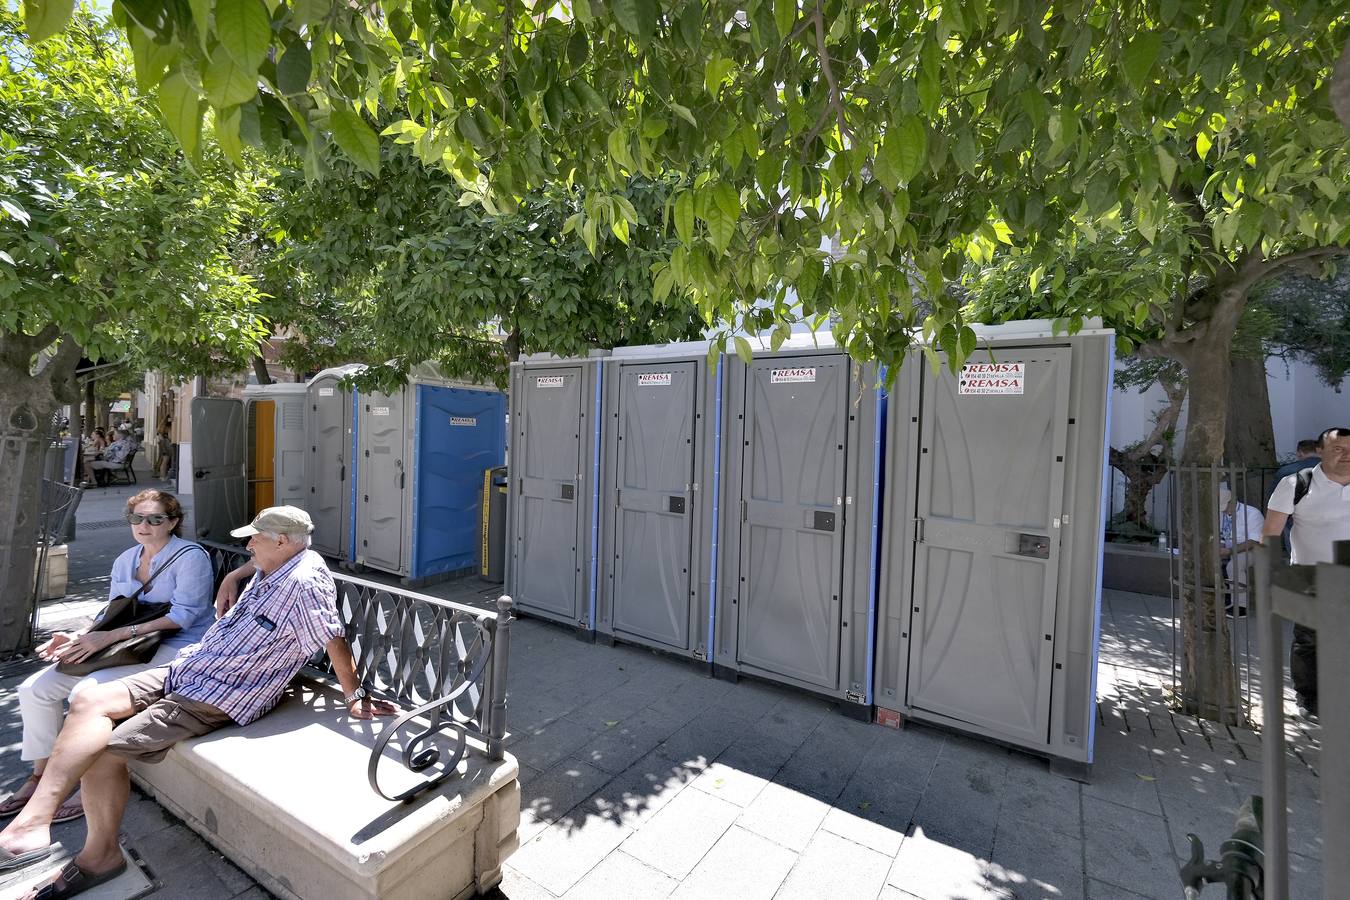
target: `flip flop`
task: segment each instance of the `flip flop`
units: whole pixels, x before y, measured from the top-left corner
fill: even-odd
[[[75,811],[62,814],[61,810],[68,809],[69,800],[65,802],[58,809],[51,821],[51,824],[59,824],[83,818],[85,814],[81,803],[78,807],[74,807]]]
[[[42,887],[35,896],[35,900],[62,900],[82,893],[119,876],[128,868],[124,858],[118,867],[100,874],[89,873],[72,861],[62,869],[57,880]]]
[[[4,801],[0,803],[0,818],[7,818],[18,814],[26,805],[32,794],[26,797],[18,798],[12,795]],[[31,773],[19,789],[20,790],[29,783],[36,783],[39,779]],[[16,789],[15,794],[19,793]]]
[[[18,870],[45,859],[51,855],[61,844],[53,843],[47,847],[15,854],[0,848],[0,872],[6,872]]]

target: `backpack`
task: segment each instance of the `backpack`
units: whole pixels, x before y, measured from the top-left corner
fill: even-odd
[[[1293,505],[1296,507],[1299,502],[1307,495],[1310,490],[1313,473],[1315,469],[1312,466],[1296,473],[1296,482],[1294,492]]]

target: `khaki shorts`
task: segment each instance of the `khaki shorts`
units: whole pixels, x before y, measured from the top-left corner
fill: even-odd
[[[173,745],[188,738],[202,735],[232,723],[231,718],[216,707],[173,693],[165,695],[164,689],[168,666],[161,666],[121,679],[117,683],[126,687],[136,714],[117,725],[110,737],[107,750],[115,755],[128,759],[151,763],[160,762]]]

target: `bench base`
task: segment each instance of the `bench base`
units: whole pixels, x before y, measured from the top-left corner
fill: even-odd
[[[375,723],[350,720],[335,689],[298,683],[276,710],[246,728],[228,728],[177,746],[161,764],[133,764],[133,777],[152,796],[276,896],[298,900],[353,900],[357,898],[458,900],[488,891],[501,880],[501,865],[518,844],[520,793],[515,759],[492,760],[474,748],[460,767],[461,775],[410,804],[395,804],[377,796],[366,783],[365,771],[370,748],[387,719]],[[383,772],[394,790],[409,786],[414,780],[390,753]]]

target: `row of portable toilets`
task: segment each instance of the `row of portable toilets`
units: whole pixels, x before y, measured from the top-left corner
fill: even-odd
[[[1075,763],[1092,762],[1106,455],[1114,337],[1101,329],[1060,336],[1038,321],[982,329],[980,348],[964,367],[935,369],[916,351],[887,392],[874,365],[856,363],[826,339],[794,338],[774,352],[758,351],[748,364],[728,354],[710,374],[707,344],[617,349],[577,360],[530,356],[511,366],[507,589],[521,611],[593,633],[709,663],[718,674],[756,676],[835,698],[843,708],[891,722],[908,717],[975,733]]]
[[[313,549],[342,564],[367,567],[399,575],[410,585],[478,569],[482,542],[481,498],[485,473],[505,462],[506,396],[494,388],[446,380],[431,366],[415,366],[405,387],[393,394],[345,390],[342,381],[361,367],[347,366],[322,371],[307,383],[248,386],[242,399],[195,398],[192,405],[194,519],[198,538],[228,542],[229,532],[267,506],[289,504],[305,508],[314,520]]]

